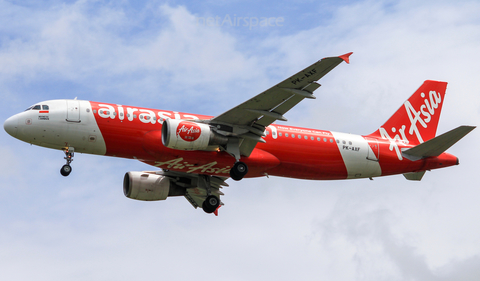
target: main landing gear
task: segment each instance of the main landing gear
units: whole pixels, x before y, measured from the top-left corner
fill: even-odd
[[[220,198],[212,194],[210,184],[210,176],[204,175],[199,175],[199,186],[203,188],[207,191],[207,196],[202,205],[202,209],[207,213],[213,213],[217,210],[221,203]],[[230,174],[231,178],[237,181],[241,180],[247,174],[248,170],[248,166],[243,162],[237,161],[231,169]],[[216,215],[219,213],[215,213]]]
[[[239,161],[241,157],[240,148],[240,140],[237,138],[230,138],[228,143],[227,144],[225,149],[227,153],[234,157],[236,162],[230,171],[230,176],[233,180],[238,181],[242,179],[248,172],[248,166],[243,162]]]
[[[230,176],[233,180],[238,181],[242,179],[248,172],[248,166],[244,163],[240,161],[237,161],[231,169],[230,172]]]
[[[220,204],[220,200],[217,196],[213,195],[209,195],[205,200],[202,205],[202,209],[207,213],[212,213],[216,211]]]
[[[65,177],[69,175],[71,173],[72,169],[70,165],[70,164],[73,160],[74,153],[74,149],[73,147],[69,147],[63,150],[66,156],[63,158],[66,160],[66,164],[61,167],[60,171],[61,175]]]
[[[210,181],[211,180],[211,176],[203,175],[199,175],[198,182],[198,186],[201,188],[206,190],[207,196],[202,205],[202,209],[207,213],[213,213],[217,210],[221,203],[220,198],[215,195],[212,194],[211,186]]]

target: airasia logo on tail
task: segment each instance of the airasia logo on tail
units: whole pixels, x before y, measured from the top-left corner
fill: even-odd
[[[425,99],[425,95],[422,91],[421,96],[424,99],[424,103],[420,106],[420,110],[416,110],[409,101],[405,101],[405,107],[410,123],[409,134],[411,135],[415,134],[420,143],[423,143],[424,141],[421,134],[419,129],[417,126],[417,121],[424,129],[428,128],[428,123],[433,119],[431,118],[435,115],[435,111],[443,100],[439,92],[438,94],[434,91],[429,91],[429,99]]]
[[[190,122],[180,122],[177,128],[177,130],[176,134],[178,138],[178,136],[185,141],[192,142],[196,140],[200,137],[201,133],[201,129],[200,126]]]
[[[391,127],[391,132],[395,134],[392,138],[388,133],[385,128],[381,127],[379,130],[381,137],[390,141],[389,150],[395,150],[399,160],[403,159],[401,151],[397,143],[397,140],[405,144],[410,143],[405,132],[406,130],[412,137],[414,134],[420,144],[424,142],[422,131],[429,130],[428,125],[435,116],[435,123],[431,129],[435,130],[438,122],[438,113],[436,116],[437,109],[441,109],[442,97],[441,93],[434,91],[429,91],[428,97],[423,91],[420,95],[422,103],[419,106],[418,111],[408,99],[404,104],[404,106],[410,124],[395,124],[400,125],[398,129],[394,126]]]

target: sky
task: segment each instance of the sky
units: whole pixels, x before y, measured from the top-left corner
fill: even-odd
[[[480,151],[476,142],[480,133],[477,128],[448,151],[460,158],[460,166],[428,172],[420,182],[409,182],[401,175],[380,178],[342,181],[308,181],[275,177],[229,181],[221,201],[225,203],[218,217],[196,210],[183,198],[171,198],[158,202],[144,202],[128,199],[123,194],[122,183],[125,172],[154,169],[134,160],[75,154],[70,177],[62,177],[58,171],[64,163],[63,152],[29,145],[13,138],[2,130],[0,136],[0,272],[4,280],[182,280],[190,279],[267,280],[480,280],[480,192],[476,178]],[[449,82],[438,131],[442,133],[461,125],[480,125],[480,91],[478,87],[480,68],[480,1],[212,1],[8,1],[0,0],[0,93],[2,100],[1,121],[42,100],[72,98],[211,115],[218,115],[272,86],[321,58],[353,52],[349,64],[343,63],[321,79],[316,100],[306,100],[286,114],[287,125],[306,127],[358,134],[368,134],[374,131],[427,79]],[[259,26],[263,18],[269,18],[269,25]]]

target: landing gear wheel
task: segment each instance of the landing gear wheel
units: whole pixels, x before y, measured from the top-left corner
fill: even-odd
[[[238,161],[240,162],[236,162],[230,171],[230,177],[234,180],[238,181],[242,179],[248,172],[248,167],[245,163]]]
[[[213,195],[209,195],[205,200],[202,205],[203,210],[207,213],[213,213],[217,209],[220,204],[220,201],[218,197]]]
[[[65,165],[64,164],[60,170],[61,175],[66,177],[67,176],[71,173],[72,169],[70,165],[66,164]]]

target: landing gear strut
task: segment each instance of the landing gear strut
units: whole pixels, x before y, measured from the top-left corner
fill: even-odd
[[[248,172],[248,166],[244,163],[239,161],[234,164],[230,171],[230,177],[234,180],[238,181],[242,179]]]
[[[66,164],[61,167],[60,171],[61,175],[66,177],[67,176],[71,173],[72,169],[70,165],[70,164],[73,160],[74,153],[74,149],[73,147],[69,147],[65,149],[64,150],[65,155],[64,159],[66,160]]]
[[[211,181],[211,176],[203,175],[199,175],[198,180],[198,185],[200,188],[205,189],[207,193],[207,197],[206,198],[202,204],[202,209],[207,213],[214,213],[218,208],[221,203],[221,202],[218,196],[212,195],[211,188],[210,179]]]
[[[236,162],[230,171],[230,177],[234,180],[238,181],[242,179],[247,174],[248,170],[248,166],[244,163],[240,161],[239,161],[241,156],[240,151],[240,140],[237,138],[230,138],[229,141],[226,146],[226,151],[235,158]]]

